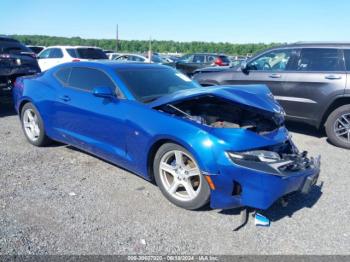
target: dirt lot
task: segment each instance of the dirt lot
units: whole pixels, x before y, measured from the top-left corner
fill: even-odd
[[[350,151],[337,148],[331,145],[313,129],[302,125],[288,124],[298,148],[307,150],[313,155],[322,154],[322,169],[319,183],[307,197],[299,194],[292,197],[288,206],[284,209],[278,203],[265,213],[273,222],[269,228],[255,227],[252,219],[246,227],[237,232],[231,231],[239,223],[239,218],[234,210],[223,211],[219,210],[187,211],[175,207],[164,198],[156,186],[124,170],[68,146],[56,144],[46,148],[36,148],[27,143],[22,133],[18,119],[9,105],[0,104],[0,254],[170,254],[350,254],[350,222],[349,188],[350,182]]]

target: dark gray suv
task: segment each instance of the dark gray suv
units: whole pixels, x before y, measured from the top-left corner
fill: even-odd
[[[350,43],[295,43],[267,50],[255,56],[242,65],[241,69],[229,68],[214,71],[206,70],[195,72],[194,79],[204,86],[217,85],[256,84],[266,84],[285,110],[287,119],[304,122],[319,128],[324,126],[329,139],[334,145],[350,149]]]

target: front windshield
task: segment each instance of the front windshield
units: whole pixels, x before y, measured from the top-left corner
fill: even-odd
[[[186,90],[199,87],[199,85],[181,73],[173,69],[169,68],[134,68],[130,69],[118,69],[116,73],[126,85],[130,91],[135,97],[139,101],[146,103],[150,102],[162,96],[166,95],[182,90]]]

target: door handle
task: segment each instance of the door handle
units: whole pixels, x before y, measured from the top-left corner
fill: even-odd
[[[341,79],[342,77],[338,75],[327,75],[326,74],[325,79],[334,80]]]
[[[268,76],[271,78],[281,78],[281,75],[279,74],[275,74],[275,73]]]
[[[69,96],[65,95],[61,96],[58,98],[63,101],[67,102],[71,100]]]

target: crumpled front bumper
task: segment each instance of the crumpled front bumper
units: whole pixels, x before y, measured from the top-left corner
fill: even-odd
[[[303,169],[290,171],[290,170],[279,172],[281,173],[263,171],[236,164],[229,162],[221,165],[220,174],[214,175],[210,175],[211,179],[215,185],[215,189],[211,193],[211,207],[223,209],[245,206],[264,210],[268,208],[277,200],[287,194],[297,191],[304,193],[308,193],[313,185],[316,184],[320,171],[320,156],[313,158],[308,158],[308,165]]]

